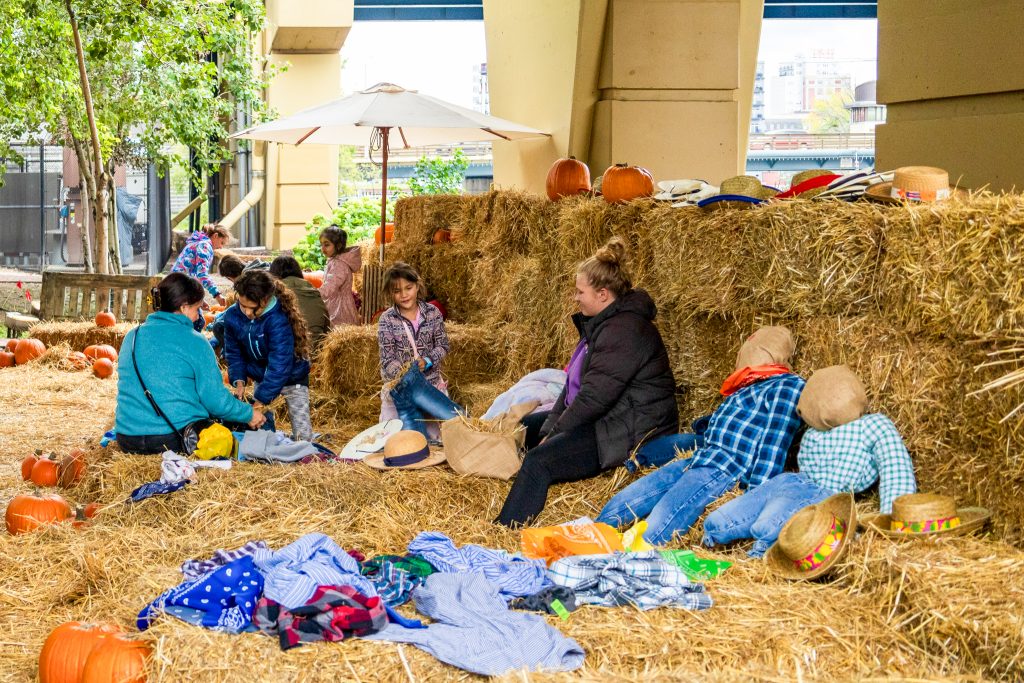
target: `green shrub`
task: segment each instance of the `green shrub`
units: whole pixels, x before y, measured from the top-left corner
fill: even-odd
[[[375,230],[380,227],[380,200],[369,197],[349,198],[330,215],[316,214],[306,226],[306,234],[293,249],[293,255],[304,270],[323,270],[326,261],[321,250],[319,239],[320,232],[326,227],[333,225],[340,227],[348,234],[348,245],[373,237]],[[387,208],[387,220],[392,222],[394,214],[394,204],[398,197],[389,197]]]

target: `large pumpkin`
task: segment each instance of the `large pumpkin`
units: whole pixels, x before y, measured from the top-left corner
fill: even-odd
[[[315,271],[311,272],[303,272],[304,279],[314,287],[318,289],[322,286],[324,275],[323,271]]]
[[[384,239],[385,243],[391,243],[394,238],[394,223],[385,223],[385,234]],[[376,246],[381,244],[381,228],[377,227],[374,237]]]
[[[61,496],[52,494],[21,494],[14,497],[8,505],[5,514],[6,527],[9,533],[18,534],[31,531],[43,525],[55,524],[68,519],[72,516],[71,508]]]
[[[144,683],[146,679],[146,664],[151,652],[150,647],[144,642],[130,639],[122,634],[114,634],[105,639],[97,648],[93,650],[86,661],[81,683]]]
[[[115,315],[109,311],[102,311],[97,313],[94,320],[96,327],[113,327],[116,323]]]
[[[604,199],[610,203],[627,202],[637,198],[652,196],[654,190],[653,177],[647,169],[625,164],[617,164],[608,168],[604,173],[601,188]]]
[[[546,190],[548,198],[554,201],[566,196],[571,196],[591,191],[590,171],[586,164],[571,156],[566,159],[559,159],[550,168],[546,181]]]
[[[16,363],[15,356],[13,353],[6,351],[0,351],[0,368],[5,367],[13,367]]]
[[[121,632],[120,626],[109,623],[92,624],[79,622],[66,622],[53,630],[45,641],[39,656],[39,683],[80,683],[87,660],[91,653],[113,634]]]
[[[52,452],[48,457],[38,459],[33,465],[31,469],[30,476],[31,481],[38,486],[43,487],[56,486],[59,480],[59,463],[56,457]]]
[[[24,364],[41,356],[45,353],[46,348],[43,342],[37,339],[27,338],[29,339],[18,339],[14,352],[16,364],[20,365]]]
[[[102,344],[100,345],[92,345],[85,348],[84,355],[94,361],[100,358],[106,358],[113,362],[118,359],[118,351],[109,345]]]

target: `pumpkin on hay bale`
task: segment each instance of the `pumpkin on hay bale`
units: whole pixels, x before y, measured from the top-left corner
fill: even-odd
[[[65,342],[69,344],[72,349],[82,351],[88,346],[99,345],[108,345],[118,350],[127,332],[134,328],[139,323],[123,322],[117,323],[111,327],[100,327],[88,322],[58,321],[43,321],[32,326],[29,333],[34,337],[39,339],[49,346]]]

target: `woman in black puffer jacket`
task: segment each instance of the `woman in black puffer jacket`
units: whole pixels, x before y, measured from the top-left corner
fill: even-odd
[[[674,396],[675,384],[666,350],[655,324],[656,306],[646,291],[633,288],[626,266],[625,244],[616,236],[577,268],[575,298],[581,311],[572,317],[581,337],[569,363],[567,384],[552,411],[525,417],[527,454],[497,521],[506,526],[529,524],[544,508],[550,484],[593,478],[602,471],[622,464],[640,442],[678,431],[678,412]]]

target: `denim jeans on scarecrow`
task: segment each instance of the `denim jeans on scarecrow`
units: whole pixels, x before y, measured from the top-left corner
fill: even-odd
[[[752,557],[762,557],[776,540],[784,524],[800,509],[828,498],[833,493],[813,483],[805,474],[788,472],[778,475],[723,505],[708,515],[704,523],[704,546],[711,547],[716,544],[725,544],[744,539],[753,538],[755,542],[748,554]]]
[[[737,476],[714,467],[690,467],[691,459],[682,459],[671,463],[637,480],[618,493],[604,507],[596,520],[620,528],[645,517],[648,521],[648,527],[643,537],[651,544],[658,545],[668,543],[675,533],[685,534],[700,516],[708,505],[734,486],[738,480]]]
[[[459,414],[465,414],[465,410],[427,381],[418,367],[414,364],[399,380],[390,393],[399,417],[402,421],[404,429],[419,431],[429,438],[426,428],[428,420],[442,421],[454,418]]]
[[[637,471],[638,467],[660,467],[674,459],[677,453],[691,451],[704,445],[703,434],[685,433],[667,435],[648,442],[638,449],[636,455],[636,463],[632,460],[627,460],[625,466],[631,472]]]

